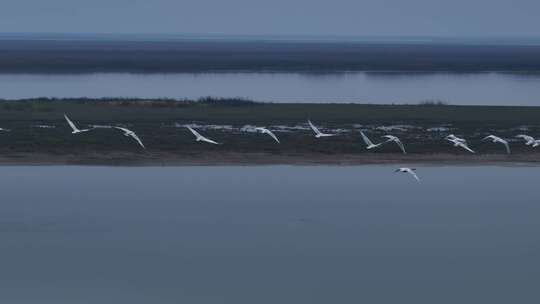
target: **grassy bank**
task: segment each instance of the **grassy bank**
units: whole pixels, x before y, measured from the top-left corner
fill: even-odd
[[[269,103],[260,103],[243,99],[221,99],[207,98],[199,100],[148,99],[53,99],[44,98],[40,99],[16,100],[0,100],[0,118],[2,122],[23,121],[58,121],[62,113],[67,112],[89,123],[109,121],[114,120],[120,122],[144,122],[190,120],[204,120],[209,122],[233,124],[258,123],[300,123],[309,118],[332,124],[363,123],[396,123],[400,122],[420,124],[425,123],[457,123],[482,125],[483,124],[534,124],[540,121],[540,107],[520,106],[459,106],[439,104],[396,105],[345,104]]]
[[[540,133],[540,107],[461,106],[439,105],[372,105],[350,104],[285,104],[259,103],[239,99],[205,99],[198,101],[180,100],[74,99],[34,99],[13,101],[0,101],[0,126],[13,131],[0,133],[0,152],[4,158],[16,159],[33,155],[75,156],[84,163],[85,158],[101,159],[105,160],[114,155],[119,159],[158,158],[165,155],[194,158],[202,155],[211,159],[212,155],[239,154],[286,156],[304,156],[316,159],[318,155],[362,155],[368,158],[376,153],[398,160],[412,158],[416,155],[444,154],[459,157],[473,157],[465,152],[452,147],[441,138],[450,133],[458,134],[470,140],[471,147],[480,155],[503,154],[503,146],[480,141],[483,136],[492,133],[511,140],[513,155],[520,155],[520,161],[528,160],[536,161],[536,151],[512,138],[521,132],[536,136]],[[125,126],[133,130],[141,137],[148,149],[143,152],[130,138],[122,136],[118,130],[100,128],[84,134],[72,135],[62,113],[67,113],[81,128],[91,125],[114,125]],[[385,134],[394,134],[402,139],[410,153],[406,156],[400,155],[395,145],[385,145],[375,152],[367,152],[358,134],[362,128],[376,142]],[[224,144],[217,146],[197,143],[183,124],[197,124],[202,133]],[[305,123],[309,118],[323,129],[338,133],[335,138],[315,139]],[[278,145],[266,135],[246,131],[245,125],[266,126],[273,130],[282,142]]]

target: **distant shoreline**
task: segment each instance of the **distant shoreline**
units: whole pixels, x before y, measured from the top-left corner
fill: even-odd
[[[540,45],[441,43],[433,42],[417,43],[364,41],[352,42],[283,41],[193,40],[161,40],[157,41],[115,40],[20,40],[7,36],[0,40],[0,71],[4,73],[86,73],[111,72],[156,73],[231,71],[321,72],[350,71],[397,71],[508,72],[540,72]]]

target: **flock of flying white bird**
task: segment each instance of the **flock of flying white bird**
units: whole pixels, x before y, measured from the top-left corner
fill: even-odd
[[[399,147],[403,154],[407,153],[404,145],[398,137],[391,135],[387,135],[381,136],[387,140],[374,144],[363,131],[360,131],[361,136],[368,150],[377,148],[387,143],[394,143]],[[461,148],[471,153],[476,153],[468,145],[466,139],[458,137],[452,133],[444,138],[455,146]],[[184,125],[195,137],[195,140],[217,145],[221,144],[202,135],[190,125]],[[504,145],[507,154],[511,153],[508,141],[494,135],[488,135],[481,141],[489,141]],[[123,135],[133,138],[144,150],[145,147],[141,140],[134,131],[128,129],[123,127],[113,126],[109,127],[124,131]],[[515,138],[522,138],[527,146],[536,147],[540,145],[540,139],[536,139],[531,136],[523,134],[519,134]],[[77,134],[90,131],[95,128],[79,129],[71,119],[64,113],[64,117],[72,130],[72,134]],[[308,119],[308,124],[313,131],[316,138],[329,137],[337,135],[335,134],[325,133],[321,131]],[[280,142],[277,136],[270,130],[264,127],[255,127],[256,131],[269,136],[278,143]],[[418,181],[421,181],[415,172],[416,168],[409,168],[406,167],[395,170],[395,172],[408,173]],[[0,128],[2,130],[8,130]]]

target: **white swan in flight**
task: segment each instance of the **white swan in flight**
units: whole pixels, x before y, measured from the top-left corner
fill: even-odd
[[[514,137],[518,138],[522,138],[525,142],[525,145],[529,146],[536,147],[540,145],[540,140],[537,140],[531,136],[525,135],[526,134],[521,134]]]
[[[268,129],[264,127],[257,127],[254,129],[264,134],[266,134],[270,136],[278,143],[280,143],[279,139],[277,137],[273,132]]]
[[[509,145],[507,141],[501,138],[494,135],[489,135],[482,139],[482,141],[489,140],[494,143],[500,143],[504,145],[506,149],[507,154],[511,154]]]
[[[325,137],[335,136],[335,134],[324,133],[319,130],[309,119],[308,122],[308,123],[312,130],[314,131],[315,135],[316,138]]]
[[[135,139],[142,148],[145,149],[145,147],[141,140],[140,139],[136,134],[136,133],[126,128],[120,127],[115,126],[114,128],[120,130],[124,132],[124,136],[133,137],[131,138]]]
[[[205,137],[198,133],[198,132],[188,125],[186,125],[186,129],[187,127],[196,138],[196,141],[203,141],[209,143],[218,145],[219,143],[209,139]]]
[[[403,167],[405,168],[399,168],[394,171],[395,172],[408,173],[412,175],[419,183],[420,181],[420,180],[416,173],[414,171],[417,169],[413,168]]]
[[[92,130],[90,129],[78,129],[76,125],[71,121],[67,115],[68,114],[64,114],[64,116],[67,122],[72,129],[72,134],[76,134],[86,132]]]
[[[387,138],[387,141],[386,141],[382,143],[394,142],[398,145],[401,150],[402,150],[403,154],[406,154],[406,151],[404,146],[400,139],[398,137],[391,135],[384,135],[383,138]]]
[[[466,143],[466,142],[461,141],[457,139],[453,139],[447,138],[445,139],[455,144],[452,146],[456,147],[460,147],[472,153],[474,153],[476,152],[471,149],[470,149]]]
[[[362,138],[366,145],[366,149],[373,149],[378,147],[384,143],[373,144],[373,142],[362,132],[364,131],[360,131]]]
[[[452,142],[457,141],[462,142],[466,144],[467,144],[467,141],[463,138],[458,137],[453,134],[450,134],[445,137],[445,138],[452,141]]]

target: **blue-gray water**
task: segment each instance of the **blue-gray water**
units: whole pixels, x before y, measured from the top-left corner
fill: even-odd
[[[2,202],[0,206],[0,303],[356,303],[535,303],[540,275],[540,207],[535,190],[540,173],[539,168],[467,167],[419,167],[418,173],[424,181],[417,183],[408,175],[394,174],[392,166],[326,167],[267,166],[251,167],[180,167],[158,168],[52,167],[1,167]]]
[[[451,73],[374,73],[356,72],[354,73],[310,74],[294,73],[221,73],[139,74],[117,73],[75,74],[0,74],[0,98],[12,99],[36,97],[130,97],[153,98],[159,97],[178,98],[197,98],[206,96],[225,97],[243,97],[263,101],[288,102],[345,102],[376,103],[416,103],[426,100],[439,100],[454,104],[509,105],[540,105],[540,75],[492,73],[473,73],[469,74]]]

